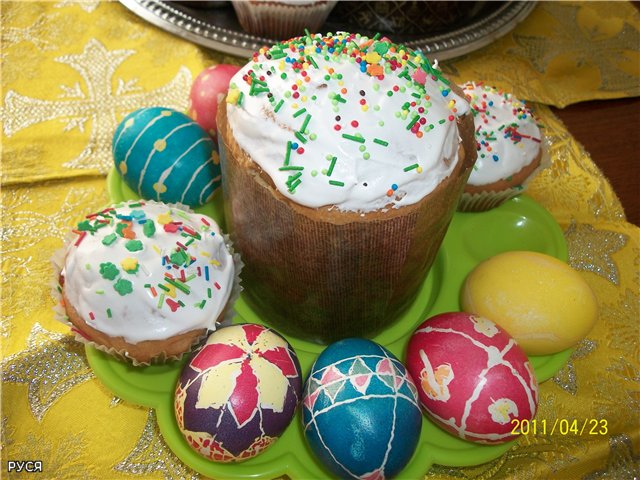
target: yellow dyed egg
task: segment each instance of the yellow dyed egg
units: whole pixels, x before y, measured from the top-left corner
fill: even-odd
[[[598,314],[597,302],[594,294],[584,279],[567,264],[551,256],[535,252],[515,251],[499,254],[480,263],[468,276],[463,286],[461,298],[463,310],[490,319],[507,331],[528,355],[546,355],[559,352],[575,345],[587,335],[594,325]]]

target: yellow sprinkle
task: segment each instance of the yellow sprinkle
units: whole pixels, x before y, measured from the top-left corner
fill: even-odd
[[[362,105],[361,108],[363,112],[366,112],[369,108],[369,106],[365,104],[366,105]]]
[[[221,264],[218,260],[214,259],[209,262],[209,263],[215,266],[220,266]]]
[[[297,81],[296,79],[296,83],[298,86],[302,85],[303,81],[302,83],[302,80],[298,79]]]
[[[234,89],[229,89],[226,100],[227,103],[233,104],[237,104],[238,99],[240,95],[240,90],[236,88],[232,88]]]
[[[343,86],[344,85],[344,81],[342,80],[341,79],[338,83],[339,86]]]
[[[176,298],[176,287],[173,285],[169,284],[165,284],[163,285],[169,289],[168,291],[165,291],[166,295],[170,296],[172,298]]]
[[[307,101],[307,97],[305,96],[303,96],[300,98],[302,102],[306,102]]]
[[[294,103],[290,106],[294,109],[297,109],[299,107],[298,103]]]
[[[200,253],[201,255],[206,257],[210,257],[210,253],[206,251],[201,251]]]
[[[417,167],[416,171],[417,171],[418,174],[422,173],[423,169],[422,167]]]
[[[153,245],[153,248],[155,252],[159,255],[163,254],[162,253],[160,249],[157,245]]]
[[[370,64],[377,64],[381,60],[381,56],[376,52],[374,51],[370,51],[366,54],[365,58],[366,62]]]
[[[124,270],[127,271],[132,271],[136,270],[138,264],[138,260],[136,258],[128,257],[121,261],[121,265]]]
[[[308,69],[309,65],[309,63],[305,62],[302,65],[302,66],[304,70]]]
[[[170,212],[164,212],[160,214],[159,214],[157,218],[157,222],[162,225],[169,224],[172,220]]]

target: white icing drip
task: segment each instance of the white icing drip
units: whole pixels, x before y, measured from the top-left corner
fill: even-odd
[[[506,178],[518,172],[533,161],[540,151],[542,137],[535,118],[525,104],[508,93],[501,92],[495,88],[469,82],[463,85],[463,90],[468,97],[475,116],[476,140],[479,144],[478,157],[469,179],[468,183],[472,185],[486,185]],[[515,123],[517,132],[523,136],[519,141],[514,142],[511,135],[513,131],[508,127]],[[487,136],[492,139],[486,140]]]
[[[213,329],[229,298],[234,284],[234,262],[218,226],[211,218],[147,200],[144,206],[127,206],[136,202],[118,205],[109,215],[114,221],[93,233],[87,232],[82,239],[68,244],[63,272],[65,296],[87,323],[98,330],[114,337],[123,336],[130,344],[148,340],[161,340],[199,328]],[[143,211],[147,220],[153,220],[156,232],[149,238],[143,233],[143,225],[134,218],[131,228],[144,247],[138,251],[130,251],[125,247],[128,240],[117,233],[118,214],[129,216],[132,211]],[[180,222],[200,235],[200,239],[195,239],[187,246],[191,237],[165,231],[157,217],[171,212],[171,221]],[[163,257],[175,253],[178,246],[176,242],[184,244],[191,259],[174,269],[170,261],[163,264]],[[170,285],[164,277],[167,272],[177,279],[181,279],[181,270],[188,281],[181,283],[189,290],[188,294]],[[113,280],[105,279],[100,272],[100,264],[112,263],[119,271]],[[131,282],[132,292],[121,296],[113,285],[120,279]],[[127,273],[120,262],[129,258],[137,259],[139,267],[137,273]],[[173,313],[166,299],[184,304]],[[101,242],[112,233],[116,235],[115,241],[109,246]],[[159,286],[160,284],[173,291],[173,297]],[[206,227],[201,218],[211,225]]]
[[[315,54],[315,46],[306,46],[305,56],[312,56],[318,68],[309,64],[305,71],[311,80],[307,82],[283,59],[268,59],[261,53],[258,62],[249,62],[231,80],[231,86],[242,92],[242,99],[237,105],[232,102],[227,105],[228,120],[236,141],[269,176],[283,195],[300,204],[313,208],[335,205],[339,210],[366,212],[416,203],[436,188],[454,169],[458,160],[459,136],[456,122],[448,119],[452,115],[461,115],[468,111],[467,101],[448,91],[445,97],[440,89],[448,90],[444,83],[427,76],[424,84],[430,99],[416,98],[415,82],[399,77],[405,66],[384,74],[384,80],[361,72],[358,63],[350,63],[347,57],[325,59],[323,54]],[[270,101],[266,92],[252,95],[250,85],[242,78],[252,72],[258,77],[262,76],[274,100]],[[424,106],[426,124],[420,128],[424,135],[420,139],[407,128],[416,114],[418,106]],[[305,150],[303,154],[291,152],[289,166],[303,167],[303,170],[283,170],[289,140]],[[423,103],[410,108],[408,115],[398,116],[404,104],[417,100]],[[299,185],[292,189],[287,183],[291,175],[298,175]],[[294,134],[300,131],[309,114],[304,136],[304,143]],[[363,143],[344,138],[342,134],[363,136]],[[368,39],[361,36],[357,41],[361,45]],[[386,146],[376,143],[374,139],[388,142]],[[300,98],[286,97],[297,92]],[[277,113],[274,108],[284,99]],[[418,57],[410,56],[414,62],[419,63]],[[335,93],[345,102],[335,100]],[[366,109],[362,109],[362,100],[366,101]],[[398,90],[388,96],[395,86]],[[333,156],[337,159],[331,169]],[[424,131],[432,123],[433,129]],[[291,90],[298,81],[297,90]],[[458,112],[451,113],[454,105]],[[344,185],[330,184],[339,181]],[[406,169],[416,164],[420,167]],[[293,116],[303,108],[304,112]]]

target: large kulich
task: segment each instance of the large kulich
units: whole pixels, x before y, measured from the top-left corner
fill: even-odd
[[[323,343],[351,336],[372,336],[393,323],[414,300],[434,260],[476,158],[472,118],[461,90],[449,82],[423,55],[387,41],[344,33],[300,37],[259,51],[232,79],[226,101],[219,104],[218,122],[226,222],[244,263],[243,283],[247,300],[263,319],[285,333]]]

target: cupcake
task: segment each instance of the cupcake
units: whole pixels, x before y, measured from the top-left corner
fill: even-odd
[[[234,0],[232,4],[241,27],[246,31],[252,34],[274,39],[287,39],[294,36],[303,34],[306,29],[312,31],[319,29],[325,21],[338,0]]]
[[[545,163],[544,140],[535,117],[526,104],[503,90],[480,83],[468,82],[462,86],[474,116],[477,160],[464,191],[459,207],[460,211],[484,211],[495,207],[523,192],[527,184]]]
[[[59,279],[63,319],[71,324],[79,339],[93,344],[103,350],[138,364],[179,357],[204,338],[208,330],[215,330],[217,322],[223,318],[237,285],[235,260],[218,227],[211,218],[161,203],[129,201],[87,216],[73,231],[74,236],[65,248],[59,267]]]
[[[286,334],[324,343],[351,336],[372,336],[394,322],[415,299],[437,253],[475,159],[472,118],[461,90],[450,82],[422,54],[384,40],[347,33],[303,36],[259,51],[232,79],[226,101],[220,104],[217,118],[226,222],[245,265],[243,280],[247,301],[262,319]]]

